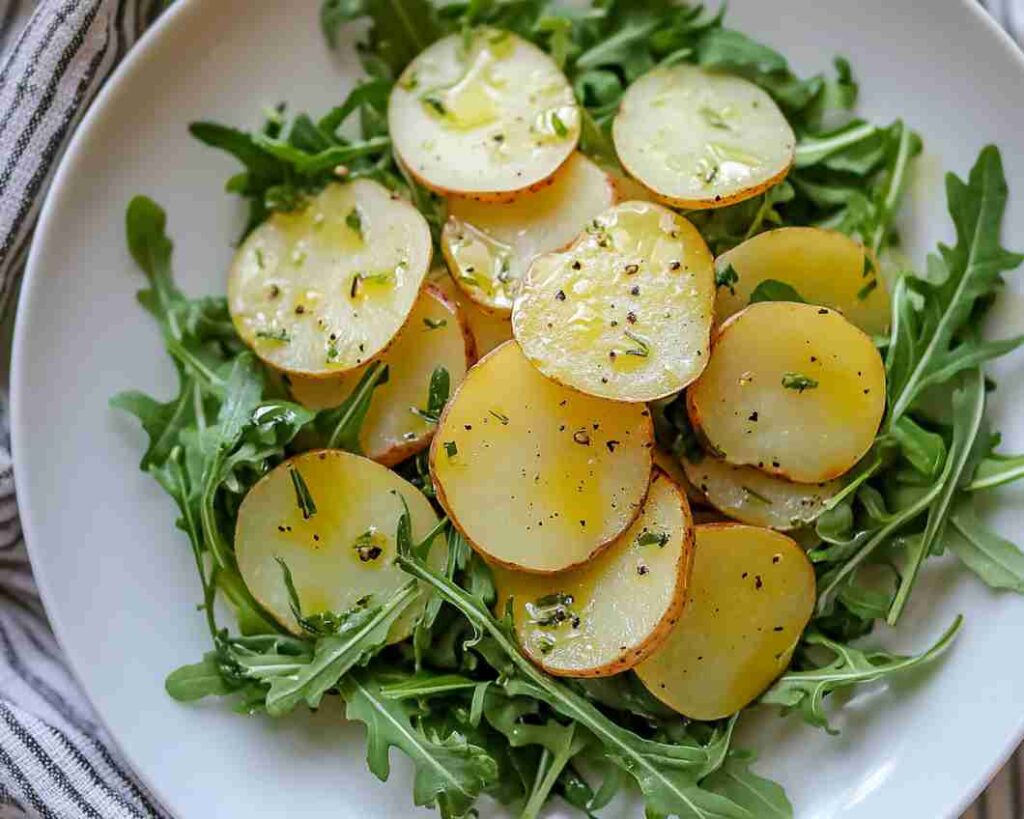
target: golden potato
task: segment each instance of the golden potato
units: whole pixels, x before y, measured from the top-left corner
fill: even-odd
[[[643,202],[628,202],[613,207],[596,219],[569,249],[536,258],[524,280],[513,313],[513,332],[528,358],[544,375],[589,394],[620,401],[650,401],[677,392],[696,378],[707,363],[714,294],[713,263],[706,243],[690,222],[660,205]]]
[[[749,306],[726,321],[716,334],[708,367],[687,392],[688,411],[692,424],[708,443],[713,454],[735,465],[752,465],[771,474],[802,483],[822,483],[848,472],[872,445],[885,409],[885,373],[882,359],[869,337],[832,309],[793,302],[763,302]]]
[[[397,463],[426,448],[436,426],[418,411],[427,407],[428,392],[434,370],[438,367],[446,368],[452,390],[460,382],[475,359],[475,344],[459,308],[433,285],[428,284],[424,288],[404,329],[379,360],[389,366],[389,380],[376,388],[360,432],[360,444],[367,457],[389,466]],[[289,377],[289,390],[294,400],[313,410],[338,406],[350,395],[369,365],[338,377],[328,379],[293,376]]]
[[[408,506],[414,540],[424,539],[439,521],[435,511],[419,490],[390,470],[368,459],[338,450],[317,450],[299,455],[273,469],[248,492],[239,510],[235,535],[235,551],[241,576],[256,599],[288,630],[301,635],[301,630],[291,610],[280,559],[289,568],[304,616],[326,612],[343,613],[356,607],[382,604],[409,579],[395,563],[397,523],[403,511],[402,498]],[[421,595],[393,624],[388,641],[395,642],[409,636],[425,603]],[[431,550],[430,563],[440,569],[446,561],[446,548],[440,538]],[[300,499],[304,487],[311,502]]]
[[[815,602],[815,573],[803,550],[791,539],[775,531],[738,524],[697,525],[695,559],[683,614],[661,647],[633,670],[652,694],[674,710],[692,719],[711,720],[729,716],[752,702],[787,668],[793,651],[810,618]]]
[[[710,504],[733,519],[744,523],[785,531],[800,527],[812,521],[823,511],[825,503],[842,487],[840,481],[831,481],[819,484],[794,483],[768,474],[754,467],[736,466],[710,456],[706,456],[696,462],[683,458],[682,465],[690,482]]]
[[[527,655],[547,672],[556,675],[580,677],[609,676],[629,669],[650,654],[666,637],[681,612],[692,562],[693,528],[686,497],[665,473],[655,468],[648,497],[639,518],[602,553],[577,569],[550,575],[538,575],[497,568],[498,614],[504,613],[506,601],[511,597],[516,634]]]
[[[665,203],[689,209],[722,207],[755,196],[784,178],[793,162],[796,140],[791,127],[771,96],[753,83],[732,74],[712,72],[694,65],[682,63],[650,71],[628,87],[613,125],[613,139],[619,159],[626,170]]]
[[[426,187],[445,195],[460,195],[484,201],[510,201],[525,191],[538,189],[551,182],[553,175],[572,154],[580,137],[581,118],[572,88],[553,60],[537,47],[509,31],[481,28],[473,30],[468,49],[461,33],[442,38],[426,48],[405,69],[391,93],[388,112],[389,129],[396,153],[407,170]]]
[[[474,340],[477,356],[481,357],[507,341],[513,338],[511,322],[510,318],[489,313],[467,298],[454,282],[446,268],[439,268],[430,274],[429,280],[444,293],[446,297],[460,308]]]
[[[561,249],[570,244],[592,219],[614,204],[615,193],[610,176],[582,154],[576,152],[555,175],[552,184],[534,193],[523,194],[512,202],[502,204],[482,203],[467,199],[452,199],[449,204],[449,218],[442,233],[441,246],[452,276],[467,297],[487,310],[509,316],[521,281],[533,259],[541,254]]]
[[[720,256],[715,263],[718,286],[715,307],[716,320],[720,322],[747,306],[759,285],[765,282],[779,282],[792,288],[807,303],[832,307],[870,335],[887,334],[890,321],[890,304],[888,292],[875,255],[857,241],[840,232],[812,227],[785,227],[759,234]]]
[[[530,365],[515,342],[508,342],[475,364],[445,409],[430,450],[430,465],[437,495],[452,521],[475,549],[492,561],[513,568],[541,573],[560,571],[584,563],[622,533],[638,515],[648,488],[652,464],[653,428],[649,410],[643,405],[615,403],[578,393],[544,377]]]
[[[412,205],[371,180],[357,180],[350,183],[329,185],[302,209],[291,213],[276,212],[246,238],[237,252],[228,277],[228,304],[237,332],[264,362],[285,372],[315,377],[333,376],[356,368],[380,356],[405,324],[430,265],[432,249],[430,233],[425,219]]]

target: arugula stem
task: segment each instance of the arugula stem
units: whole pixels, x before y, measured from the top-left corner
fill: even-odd
[[[859,126],[827,138],[799,143],[795,150],[795,166],[799,167],[817,162],[831,154],[848,148],[874,135],[878,131],[878,127],[866,122]]]
[[[977,471],[973,480],[964,487],[964,491],[973,492],[987,490],[1019,480],[1024,478],[1024,456],[1007,457],[1003,456],[993,456],[982,462]],[[986,469],[986,465],[991,465]],[[979,478],[978,473],[982,473]]]
[[[882,202],[882,206],[875,232],[869,244],[876,255],[879,251],[905,186],[912,150],[913,133],[904,123],[900,122],[900,135],[895,162],[888,181],[887,192]]]

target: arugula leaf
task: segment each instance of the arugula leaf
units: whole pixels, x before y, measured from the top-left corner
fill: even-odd
[[[760,282],[751,293],[749,300],[750,304],[767,301],[782,301],[806,303],[805,299],[801,297],[794,287],[786,283],[772,279],[767,279]]]
[[[1024,478],[1024,456],[1010,456],[997,453],[991,453],[977,465],[972,481],[964,487],[965,491],[974,492],[989,489]]]
[[[1016,545],[988,529],[978,518],[970,498],[966,497],[958,501],[950,516],[950,523],[956,535],[949,540],[949,548],[962,562],[992,588],[1009,590],[1024,594],[1024,553]]]
[[[453,733],[444,738],[428,735],[414,725],[415,708],[403,700],[390,699],[382,695],[382,678],[371,669],[349,673],[340,681],[339,690],[345,701],[347,719],[363,721],[367,729],[367,765],[379,779],[386,781],[390,772],[389,747],[397,747],[411,759],[415,768],[414,801],[417,806],[437,806],[443,816],[461,817],[469,814],[478,795],[493,784],[498,774],[498,766],[494,759],[481,748],[471,744],[460,734]]]
[[[752,772],[749,765],[756,759],[754,752],[739,750],[730,750],[722,766],[703,781],[703,786],[725,797],[747,809],[751,815],[764,819],[793,819],[793,808],[781,786]]]
[[[165,683],[165,689],[172,698],[181,702],[187,702],[197,700],[207,696],[222,696],[232,693],[236,689],[230,685],[221,672],[218,654],[214,652],[208,652],[200,663],[182,666],[167,676]]]
[[[907,657],[882,651],[865,651],[841,644],[813,631],[804,635],[803,642],[805,646],[821,647],[831,653],[834,659],[826,665],[799,671],[789,670],[759,699],[762,704],[782,706],[787,709],[797,709],[805,721],[812,725],[823,728],[830,733],[837,733],[829,725],[824,708],[824,699],[826,695],[840,689],[885,678],[894,674],[927,664],[940,656],[950,647],[962,624],[962,617],[958,617],[934,645],[920,655]]]
[[[338,407],[320,411],[317,415],[314,424],[324,441],[325,448],[338,448],[358,454],[362,453],[359,434],[372,400],[373,392],[378,386],[387,383],[389,376],[388,366],[378,361],[368,367],[348,397]]]

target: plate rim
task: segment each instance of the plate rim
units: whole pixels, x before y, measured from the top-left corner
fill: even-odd
[[[52,176],[38,215],[17,296],[10,364],[9,400],[11,452],[17,486],[18,452],[22,450],[31,416],[25,397],[27,330],[23,316],[29,312],[36,290],[42,287],[46,277],[41,267],[41,242],[36,239],[46,233],[67,178],[94,120],[102,115],[109,99],[117,94],[124,79],[134,71],[136,64],[144,62],[155,44],[188,14],[211,0],[180,0],[166,10],[139,38],[112,72],[88,106],[73,132]],[[121,759],[148,792],[155,796],[161,810],[168,812],[175,800],[150,778],[124,750],[119,739],[102,710],[98,708],[79,671],[89,661],[65,641],[63,619],[51,603],[54,597],[43,561],[33,555],[43,546],[33,546],[36,516],[31,491],[26,488],[16,490],[22,534],[33,577],[50,626],[70,674]],[[1005,745],[986,754],[991,761],[979,770],[958,801],[949,807],[948,817],[958,817],[966,811],[1000,772],[1024,740],[1024,713],[1020,713]],[[1024,76],[1024,51],[977,1],[959,0],[958,4],[975,17]]]

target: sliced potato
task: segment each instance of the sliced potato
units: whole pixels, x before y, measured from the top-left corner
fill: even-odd
[[[804,552],[793,540],[775,531],[738,524],[697,525],[695,559],[684,611],[668,638],[652,656],[634,669],[642,682],[660,701],[687,717],[706,721],[721,718],[737,712],[761,694],[788,666],[793,651],[812,614],[815,601],[815,573]]]
[[[395,563],[397,524],[405,501],[409,508],[413,539],[422,541],[438,522],[438,516],[421,492],[401,477],[371,460],[338,450],[310,451],[279,465],[256,484],[245,497],[239,511],[235,535],[235,550],[241,575],[256,599],[286,628],[297,634],[302,632],[291,609],[279,557],[290,571],[303,614],[349,611],[355,607],[385,603],[409,578]],[[394,622],[388,639],[394,642],[408,637],[426,600],[423,595]],[[431,548],[430,563],[437,568],[443,567],[447,553],[441,538]],[[303,484],[313,505],[298,502]]]
[[[661,205],[643,202],[628,202],[612,207],[593,222],[567,251],[539,256],[528,271],[513,311],[513,330],[526,355],[545,375],[587,393],[620,401],[649,401],[677,392],[697,377],[707,363],[714,294],[713,265],[707,245],[691,223]]]
[[[512,599],[515,626],[519,642],[530,658],[547,672],[556,675],[580,677],[607,676],[625,671],[644,659],[665,639],[682,610],[693,555],[693,527],[686,497],[665,473],[655,468],[648,496],[639,518],[602,553],[580,568],[552,575],[534,575],[498,568],[494,574],[498,590],[498,612],[505,612],[505,600]]]
[[[263,361],[287,373],[323,377],[349,371],[379,356],[406,322],[430,264],[432,249],[429,227],[423,217],[412,205],[371,180],[358,180],[350,183],[329,185],[302,209],[292,213],[275,213],[243,242],[230,269],[227,289],[230,312],[237,331]]]
[[[430,462],[437,495],[452,521],[475,549],[492,561],[513,568],[540,573],[555,572],[582,564],[621,534],[638,515],[650,482],[653,440],[652,420],[646,406],[611,402],[578,393],[544,377],[531,366],[515,342],[507,342],[480,361],[470,371],[444,411],[431,448]]]
[[[785,117],[769,95],[753,83],[734,75],[712,72],[693,65],[679,64],[649,72],[628,87],[613,125],[613,137],[618,157],[628,172],[665,202],[690,209],[721,207],[755,196],[785,177],[793,161],[796,138]]]
[[[455,283],[446,268],[438,268],[430,274],[429,280],[451,301],[459,307],[474,339],[477,356],[481,357],[507,341],[513,338],[511,322],[510,318],[487,312],[465,296]]]
[[[427,447],[436,426],[415,410],[426,409],[430,382],[435,368],[445,367],[452,388],[460,382],[475,359],[475,344],[459,308],[435,286],[427,283],[402,332],[379,360],[389,367],[388,381],[376,388],[360,432],[360,444],[367,457],[389,466],[398,463]],[[337,406],[348,397],[369,365],[365,365],[356,370],[331,379],[291,376],[289,389],[293,398],[308,408],[317,410]]]
[[[698,381],[687,392],[689,419],[716,455],[733,464],[755,466],[763,471],[802,483],[819,483],[838,477],[851,468],[871,446],[885,408],[885,373],[881,357],[869,337],[832,309],[791,302],[763,302],[749,306],[726,321],[715,338],[710,363]]]
[[[505,204],[482,203],[467,199],[452,199],[449,208],[449,218],[441,236],[441,246],[453,278],[469,298],[486,309],[505,315],[510,313],[520,282],[533,259],[539,255],[566,247],[582,232],[588,223],[615,202],[615,193],[610,176],[582,154],[576,152],[556,174],[551,185]]]
[[[819,484],[794,483],[768,474],[754,467],[732,465],[711,456],[705,456],[698,462],[682,458],[682,465],[689,480],[714,507],[737,521],[784,531],[800,527],[813,520],[823,510],[824,504],[842,487],[839,481],[831,481]]]
[[[875,254],[853,239],[837,231],[811,227],[785,227],[756,235],[716,259],[716,279],[718,285],[715,308],[716,320],[722,321],[747,306],[759,285],[765,290],[775,282],[790,286],[805,302],[834,308],[867,333],[877,335],[887,333],[890,319],[890,300]]]
[[[388,112],[389,128],[394,147],[405,168],[423,184],[441,194],[467,196],[485,201],[510,201],[523,191],[542,187],[572,154],[580,136],[581,118],[570,83],[549,56],[537,47],[510,32],[484,28],[473,31],[468,46],[461,33],[439,39],[413,59],[391,93]]]

